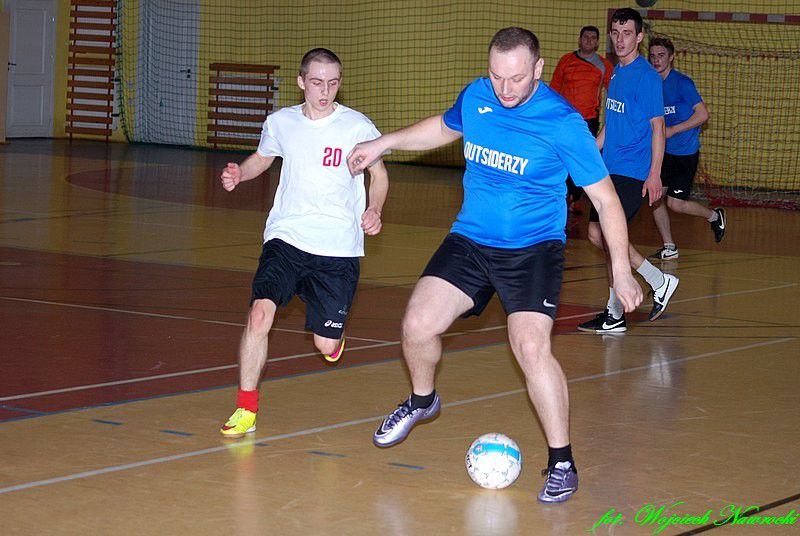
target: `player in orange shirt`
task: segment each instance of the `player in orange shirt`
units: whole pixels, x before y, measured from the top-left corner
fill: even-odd
[[[594,26],[584,26],[580,32],[578,49],[563,56],[557,65],[549,86],[567,99],[583,117],[593,135],[597,135],[599,128],[599,111],[601,95],[601,88],[608,88],[614,65],[597,54],[599,43],[599,29]],[[576,186],[569,176],[567,182],[571,210],[576,210],[575,204],[582,196],[582,189]]]

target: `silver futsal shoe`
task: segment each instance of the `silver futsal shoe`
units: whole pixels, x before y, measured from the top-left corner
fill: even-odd
[[[412,410],[410,397],[405,401],[398,405],[397,409],[387,416],[375,432],[373,438],[373,442],[376,446],[384,448],[389,447],[401,442],[406,439],[410,432],[418,423],[434,419],[440,413],[441,405],[439,394],[437,393],[434,398],[433,402],[426,408],[418,408]]]
[[[538,496],[538,500],[545,503],[556,503],[565,501],[571,497],[578,489],[578,475],[570,461],[556,463],[553,467],[547,468],[541,472],[546,478],[545,484]]]

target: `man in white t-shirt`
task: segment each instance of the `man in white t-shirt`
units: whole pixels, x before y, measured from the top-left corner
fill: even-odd
[[[240,165],[229,163],[220,176],[223,186],[229,192],[241,182],[256,178],[268,169],[277,156],[283,159],[279,185],[266,223],[262,253],[252,286],[251,306],[239,349],[240,375],[236,410],[220,430],[225,437],[236,438],[255,431],[259,397],[258,384],[267,359],[268,337],[278,307],[286,305],[296,294],[306,303],[306,328],[314,332],[314,345],[330,363],[338,361],[345,347],[344,324],[353,299],[359,275],[359,257],[364,256],[364,233],[375,236],[382,229],[381,212],[388,190],[388,174],[381,159],[368,167],[370,179],[368,207],[363,174],[351,175],[345,157],[356,144],[379,137],[380,133],[366,116],[334,101],[341,82],[342,63],[332,51],[316,47],[303,56],[297,82],[304,95],[304,104],[284,108],[269,116],[264,123],[258,149]]]

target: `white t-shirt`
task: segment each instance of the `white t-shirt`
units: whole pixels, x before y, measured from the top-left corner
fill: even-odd
[[[346,156],[357,143],[378,138],[380,133],[366,116],[352,109],[337,103],[333,113],[321,119],[311,120],[302,113],[302,105],[286,107],[268,116],[263,125],[260,143],[256,152],[265,157],[278,156],[283,158],[282,170],[273,206],[268,216],[264,233],[264,242],[274,238],[278,238],[308,253],[325,256],[354,257],[364,256],[364,236],[360,220],[367,205],[363,174],[352,177],[347,166]]]

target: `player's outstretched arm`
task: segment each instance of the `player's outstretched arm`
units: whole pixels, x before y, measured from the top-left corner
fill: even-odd
[[[642,191],[642,197],[648,194],[649,205],[651,206],[661,198],[664,192],[661,179],[661,170],[666,140],[664,116],[658,116],[650,119],[652,133],[651,138],[651,147],[652,151],[651,164],[648,176],[644,183]]]
[[[382,227],[382,219],[381,221],[382,208],[387,198],[389,185],[388,176],[388,172],[382,160],[378,158],[368,169],[370,178],[369,193],[368,198],[369,204],[362,217],[361,225],[366,235],[376,235],[381,231]]]
[[[462,134],[447,127],[444,123],[442,115],[437,115],[425,119],[410,126],[382,136],[374,140],[357,144],[350,152],[347,157],[347,164],[352,174],[356,175],[368,167],[386,152],[394,149],[401,150],[416,150],[421,151],[433,149],[450,143],[460,138]]]
[[[223,187],[226,191],[231,191],[241,182],[256,178],[269,168],[276,157],[264,157],[256,152],[247,158],[242,164],[228,163],[221,173],[220,177]]]
[[[604,179],[588,186],[584,187],[585,191],[598,213],[603,235],[607,245],[612,264],[613,281],[615,293],[627,312],[633,311],[643,300],[643,291],[632,275],[630,266],[628,232],[624,212],[610,177],[606,176]]]

